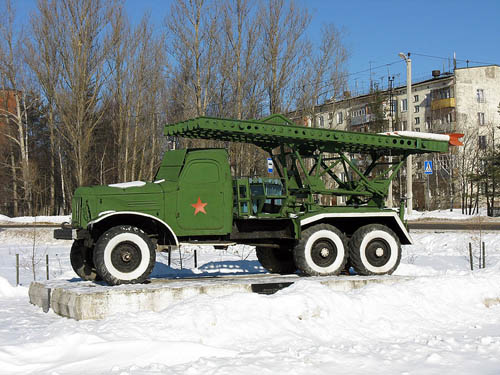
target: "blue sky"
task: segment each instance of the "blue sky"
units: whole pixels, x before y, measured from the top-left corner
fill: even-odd
[[[398,0],[295,0],[303,7],[308,9],[312,16],[312,20],[308,33],[313,42],[319,38],[322,24],[332,23],[345,31],[345,43],[351,52],[348,69],[350,73],[349,80],[352,90],[356,87],[361,91],[369,87],[371,65],[372,69],[371,78],[387,86],[387,75],[395,75],[395,83],[404,85],[406,81],[405,64],[398,56],[399,52],[412,53],[412,61],[413,81],[430,78],[431,71],[435,69],[447,71],[452,64],[453,53],[456,52],[457,59],[496,64],[500,64],[500,0],[422,0],[416,1]],[[149,11],[155,24],[160,28],[170,4],[170,0],[125,0],[126,8],[132,19],[139,19],[145,11]],[[20,14],[32,11],[36,0],[17,0],[17,7]],[[463,67],[466,63],[459,60],[456,66]],[[439,58],[421,56],[419,55],[435,56]]]
[[[457,59],[496,64],[500,64],[500,0],[421,0],[417,1],[387,0],[295,0],[312,14],[312,20],[309,31],[309,39],[316,40],[320,37],[321,24],[332,23],[345,31],[345,42],[351,52],[348,70],[351,74],[349,79],[352,90],[357,86],[360,91],[369,88],[370,76],[370,64],[372,68],[371,78],[386,86],[388,74],[395,77],[395,82],[404,85],[406,81],[405,63],[398,56],[399,52],[412,53],[412,63],[413,81],[431,78],[431,70],[447,70],[453,67],[452,57],[455,51]],[[129,14],[141,14],[145,9],[149,9],[155,22],[162,23],[164,14],[170,1],[162,0],[127,0],[126,4]],[[465,62],[458,61],[457,67],[467,66]],[[436,56],[429,57],[419,55]]]
[[[412,70],[414,79],[429,78],[433,69],[448,70],[449,60],[416,55],[424,55],[451,58],[456,51],[457,59],[500,64],[500,0],[490,0],[469,1],[461,0],[435,0],[403,1],[393,0],[335,1],[301,0],[302,4],[311,10],[315,23],[332,22],[346,30],[347,36],[346,41],[352,53],[349,68],[352,73],[368,69],[371,65],[376,67],[400,60],[397,52],[412,53]],[[384,66],[372,71],[372,78],[379,80],[382,76],[387,83],[388,68],[391,75],[401,75],[395,79],[404,83],[406,79],[405,63],[401,62],[388,67]],[[357,79],[359,85],[369,82],[369,72],[351,76],[351,80]],[[458,61],[457,66],[466,66],[466,62]]]

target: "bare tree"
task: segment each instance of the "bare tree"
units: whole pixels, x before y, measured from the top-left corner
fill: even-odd
[[[179,72],[181,77],[187,78],[179,83],[185,84],[183,90],[187,91],[194,100],[194,115],[203,116],[211,99],[213,85],[216,78],[216,72],[214,68],[216,64],[218,44],[217,40],[219,25],[219,16],[214,2],[210,3],[204,0],[175,0],[172,4],[166,23],[169,32],[169,52],[177,61],[183,65]]]
[[[29,133],[28,112],[34,104],[34,98],[29,94],[30,88],[30,78],[22,57],[22,32],[14,32],[15,12],[10,0],[4,2],[4,21],[0,25],[0,82],[7,104],[12,97],[15,104],[13,109],[8,106],[0,109],[0,115],[8,123],[7,130],[3,135],[12,142],[11,167],[15,188],[13,197],[17,205],[17,183],[22,186],[22,197],[25,209],[24,213],[32,214],[32,179],[30,174]],[[17,170],[21,170],[19,182],[17,178]]]
[[[233,117],[239,119],[257,117],[258,113],[258,108],[264,97],[262,56],[258,49],[262,34],[262,29],[258,14],[251,1],[245,0],[228,1],[223,2],[224,26],[223,51],[221,60],[223,64],[220,68],[223,81],[228,83],[228,88],[224,91],[225,85],[220,85],[221,94],[217,100],[220,106],[218,113],[222,116]],[[255,169],[260,160],[265,160],[266,155],[254,145],[240,143],[230,144],[229,150],[233,173],[238,176],[251,175],[256,173]],[[227,94],[229,98],[225,99],[223,94]]]
[[[281,0],[271,0],[262,3],[260,10],[260,20],[263,32],[260,48],[263,56],[265,71],[264,81],[269,101],[269,113],[280,113],[288,110],[293,101],[291,89],[304,59],[307,55],[309,42],[305,39],[305,33],[311,18],[306,9],[299,9],[292,0],[288,2]]]
[[[154,35],[149,17],[145,16],[133,31],[122,9],[118,9],[115,13],[112,21],[113,39],[110,61],[110,69],[113,73],[113,79],[109,84],[107,98],[112,115],[110,119],[115,141],[113,145],[113,159],[118,179],[123,181],[139,178],[151,178],[158,163],[158,153],[160,146],[159,131],[162,108],[162,98],[165,93],[165,71],[166,60],[163,39]]]
[[[342,31],[337,29],[333,23],[322,27],[322,35],[321,40],[318,46],[314,48],[309,48],[305,61],[305,66],[303,71],[296,83],[295,89],[297,93],[297,98],[296,107],[301,109],[312,118],[316,117],[314,111],[320,101],[324,102],[325,100],[338,98],[343,92],[347,84],[347,72],[346,65],[349,55],[343,41],[344,36]]]
[[[460,191],[462,213],[470,215],[475,214],[478,209],[479,187],[477,176],[480,166],[480,156],[482,152],[481,148],[479,145],[479,138],[477,133],[468,132],[463,138],[463,145],[460,150],[458,166],[458,176]]]
[[[89,158],[95,129],[99,124],[105,111],[101,105],[100,96],[109,74],[105,64],[108,57],[111,45],[111,39],[106,37],[107,30],[116,2],[105,2],[101,0],[39,0],[38,5],[39,14],[33,19],[42,24],[49,21],[54,30],[46,36],[48,44],[57,46],[56,64],[60,67],[54,99],[59,119],[58,127],[59,133],[64,140],[68,159],[72,163],[74,171],[72,183],[79,187],[89,182]]]
[[[223,6],[224,20],[224,49],[228,62],[226,65],[226,69],[222,71],[222,75],[228,76],[231,87],[233,110],[230,116],[240,119],[245,115],[249,115],[251,111],[251,102],[249,99],[255,95],[259,97],[259,92],[254,89],[259,86],[262,91],[262,82],[263,73],[261,66],[261,56],[258,52],[257,48],[259,40],[261,36],[261,26],[257,15],[253,16],[255,11],[252,3],[248,0],[226,0]]]
[[[39,2],[39,11],[43,14],[31,17],[31,36],[25,40],[26,49],[25,56],[26,61],[36,77],[41,95],[47,114],[47,120],[49,131],[50,162],[49,175],[49,212],[54,215],[60,211],[56,207],[56,171],[59,169],[59,181],[62,198],[63,212],[65,203],[65,191],[63,170],[58,167],[62,164],[62,157],[60,143],[57,135],[56,122],[57,116],[55,103],[56,101],[56,93],[62,67],[58,64],[58,47],[56,43],[57,38],[54,34],[56,31],[53,24],[54,20],[51,13],[51,8],[46,4]]]

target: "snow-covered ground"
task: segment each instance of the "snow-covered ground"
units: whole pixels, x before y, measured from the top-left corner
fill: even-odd
[[[495,220],[500,220],[500,218],[496,218],[488,217],[486,209],[480,209],[479,214],[471,215],[463,214],[461,209],[453,209],[451,212],[448,208],[447,210],[421,211],[413,211],[411,215],[407,215],[406,219],[411,221],[428,219],[447,220],[486,220],[490,221]]]
[[[500,374],[500,303],[500,244],[500,232],[412,231],[414,245],[403,247],[403,258],[397,274],[420,276],[414,280],[390,286],[374,285],[345,293],[335,292],[317,283],[304,280],[271,296],[239,293],[217,298],[200,296],[182,301],[160,312],[122,313],[101,321],[75,321],[42,311],[28,303],[27,287],[33,278],[32,263],[34,259],[37,280],[45,278],[45,255],[49,254],[50,278],[75,278],[69,263],[69,244],[51,239],[50,229],[0,229],[0,374],[181,374],[330,374],[334,373],[365,374]],[[235,247],[227,251],[217,251],[211,248],[197,249],[198,269],[193,268],[195,247],[172,255],[172,267],[168,267],[166,257],[159,257],[153,277],[166,277],[220,274],[264,273],[250,247]],[[486,249],[486,269],[477,270],[478,245],[484,241]],[[20,254],[21,286],[16,287],[15,254]],[[475,270],[471,273],[468,257],[468,243],[473,245]],[[492,302],[487,308],[485,300]]]
[[[66,222],[71,222],[71,215],[53,216],[43,216],[31,217],[33,216],[15,217],[13,218],[0,214],[0,223],[4,223],[9,224],[9,223],[24,224],[45,223],[54,224],[60,224]]]

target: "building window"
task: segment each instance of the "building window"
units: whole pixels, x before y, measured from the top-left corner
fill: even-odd
[[[420,132],[420,128],[415,128],[416,133],[417,132]]]
[[[407,121],[403,121],[402,123],[403,125],[403,129],[401,130],[406,130],[407,128]]]
[[[319,126],[320,128],[324,128],[324,120],[323,116],[319,116]]]
[[[447,99],[453,97],[453,88],[447,87],[445,88],[439,89],[431,91],[431,98],[432,100]]]
[[[483,103],[485,102],[484,95],[484,90],[482,89],[477,89],[477,102],[479,103]]]
[[[415,122],[414,120],[415,125],[419,125],[420,123],[420,117],[415,117]]]
[[[328,120],[331,120],[333,117],[333,112],[329,112],[328,115]]]
[[[485,120],[484,113],[482,112],[478,112],[478,121],[479,125],[485,125]]]
[[[426,121],[425,126],[426,124],[426,129],[430,129],[431,125],[431,121],[430,117],[426,117]]]
[[[478,139],[479,149],[486,149],[487,145],[487,139],[485,135],[481,136],[479,136]]]
[[[419,95],[414,95],[414,102],[418,102],[419,100]]]
[[[453,121],[453,115],[451,112],[447,114],[446,117],[447,123],[452,123]]]
[[[337,115],[337,124],[342,124],[343,122],[343,112],[338,112]]]
[[[418,113],[419,112],[419,108],[421,108],[417,105],[415,105],[414,108],[414,113]]]
[[[402,112],[408,111],[407,110],[408,106],[407,99],[402,99],[401,102]]]

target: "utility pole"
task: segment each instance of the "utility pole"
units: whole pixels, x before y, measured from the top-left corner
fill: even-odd
[[[394,111],[395,109],[393,105],[393,88],[394,76],[388,76],[388,80],[389,102],[389,132],[393,132],[393,121]],[[392,209],[393,205],[393,186],[392,179],[389,185],[387,201],[387,207]],[[392,163],[392,156],[389,156],[389,163]]]
[[[411,72],[411,63],[410,52],[406,55],[400,52],[399,57],[406,61],[407,75],[407,126],[406,130],[411,131],[413,130],[413,113],[411,104],[412,100]],[[408,155],[407,160],[407,166],[406,170],[407,176],[407,213],[409,216],[412,212],[413,206],[412,179],[412,155]]]

